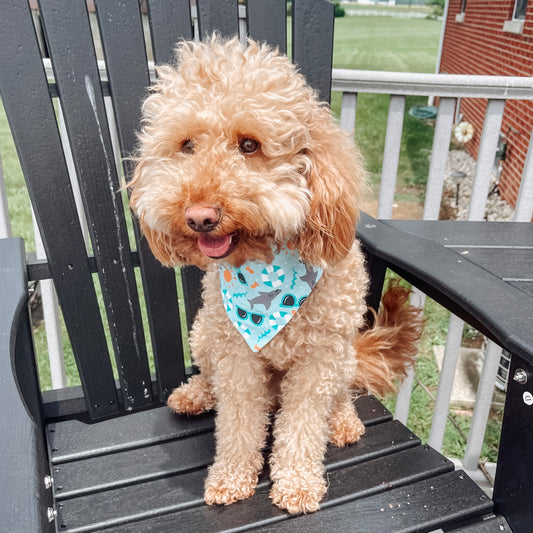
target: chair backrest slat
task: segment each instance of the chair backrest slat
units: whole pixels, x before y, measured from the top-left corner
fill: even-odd
[[[177,2],[166,0],[150,0],[148,6],[150,17],[150,25],[154,63],[159,64],[165,63],[170,64],[175,64],[174,48],[177,42],[183,39],[193,39],[193,28],[189,4],[188,0],[181,0]],[[201,280],[203,276],[203,272],[196,268],[192,267],[182,268],[180,273],[184,297],[185,318],[189,332],[201,302]]]
[[[191,19],[190,6],[189,0],[149,0],[148,5],[154,62],[157,64],[170,64],[174,63],[174,47],[179,40],[189,40],[193,39],[193,27]]]
[[[0,90],[42,236],[47,256],[80,374],[89,413],[94,418],[110,415],[118,411],[117,393],[95,290],[87,259],[86,248],[76,210],[68,172],[63,152],[54,108],[51,99],[28,3],[12,2],[4,6],[0,22],[0,34],[3,38],[3,44],[0,48],[2,67],[0,71]]]
[[[332,67],[333,36],[334,30],[334,4],[326,0],[293,0],[292,33],[292,57],[310,86],[317,90],[322,101],[329,102],[331,95],[331,74],[325,77],[324,72],[331,73]]]
[[[90,24],[85,0],[42,0],[40,4],[42,20],[57,84],[74,162],[83,199],[90,233],[117,366],[117,370],[123,393],[123,401],[126,409],[138,408],[151,403],[151,383],[140,309],[122,198],[108,125]],[[68,32],[76,38],[64,39]]]
[[[115,114],[122,154],[125,157],[131,156],[135,151],[142,102],[146,96],[149,81],[140,8],[138,1],[117,2],[113,0],[101,0],[96,3],[98,20]],[[185,369],[175,274],[174,270],[162,266],[154,257],[148,246],[146,239],[142,238],[136,224],[136,235],[155,365],[159,398],[165,400],[172,389],[185,379]],[[133,169],[131,161],[126,160],[124,164],[125,180],[130,181]]]
[[[219,35],[226,37],[230,37],[239,34],[239,23],[238,4],[237,0],[197,0],[197,12],[200,37],[203,40],[210,35],[216,30]]]
[[[273,46],[277,46],[280,52],[285,54],[287,50],[287,23],[286,19],[287,5],[286,0],[247,0],[247,24],[249,37],[259,42],[266,42]]]

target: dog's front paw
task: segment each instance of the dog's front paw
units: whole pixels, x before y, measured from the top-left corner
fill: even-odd
[[[349,405],[346,407],[342,407],[333,413],[330,422],[330,442],[334,445],[340,447],[357,442],[365,432],[365,427],[354,410],[353,406]]]
[[[209,505],[229,505],[240,500],[246,499],[254,495],[257,482],[257,474],[248,476],[244,475],[233,475],[230,473],[225,474],[217,471],[211,470],[205,484],[204,500]]]
[[[309,475],[304,477],[299,475],[296,475],[275,481],[271,489],[270,496],[274,504],[292,514],[316,512],[319,508],[319,504],[326,491],[326,484],[324,479],[320,476]]]
[[[217,483],[219,484],[207,486],[204,493],[204,500],[209,505],[229,505],[238,501],[248,498],[255,494],[255,485],[234,486],[229,483]]]
[[[206,379],[200,374],[191,377],[188,383],[184,384],[173,390],[167,400],[167,404],[171,409],[177,413],[184,414],[197,415],[214,408],[216,402],[210,386]]]

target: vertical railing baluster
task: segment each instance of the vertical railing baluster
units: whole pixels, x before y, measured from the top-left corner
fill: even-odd
[[[423,216],[424,220],[438,220],[443,191],[445,172],[449,150],[449,144],[453,125],[455,108],[457,100],[454,98],[440,98],[431,155]]]
[[[513,217],[513,221],[518,222],[531,222],[533,215],[533,130],[530,137],[530,139],[527,154],[521,181],[516,205]]]
[[[468,214],[468,221],[482,221],[484,217],[494,159],[498,144],[504,109],[506,101],[492,99],[488,101],[477,157],[477,161]],[[466,469],[475,469],[478,463],[486,428],[498,365],[501,357],[501,348],[491,341],[488,341],[474,409],[472,417],[471,430],[469,434],[465,456],[463,462]],[[455,335],[462,337],[464,323],[456,318],[457,323]]]
[[[11,237],[11,223],[9,215],[8,205],[7,200],[7,195],[4,174],[3,170],[1,154],[0,155],[0,238],[4,238]]]
[[[505,99],[499,100],[492,99],[488,101],[477,157],[476,170],[472,190],[471,200],[468,215],[468,220],[473,221],[481,221],[484,217],[486,204],[490,186],[490,180],[492,172],[495,155],[497,149],[505,104]]]
[[[60,389],[67,386],[61,326],[59,314],[59,308],[58,301],[53,281],[50,279],[40,280],[41,299],[42,303],[43,315],[48,351],[48,358],[50,367],[51,383],[53,389]],[[46,255],[40,232],[32,208],[32,217],[34,232],[37,259],[46,259]]]
[[[407,423],[410,408],[413,386],[415,378],[415,366],[413,366],[408,369],[406,376],[400,385],[398,390],[394,414],[394,418],[405,424]],[[412,287],[412,291],[410,299],[410,304],[420,308],[425,308],[426,295],[421,291],[415,287]]]
[[[463,462],[465,469],[470,470],[474,470],[477,468],[480,456],[490,412],[497,372],[502,353],[502,349],[492,341],[488,341],[485,351],[484,360],[477,392],[474,409]]]
[[[451,314],[441,370],[439,376],[439,384],[428,444],[440,452],[442,447],[452,391],[461,344],[461,335],[457,335],[458,327],[462,333],[463,323],[454,315]],[[461,322],[456,325],[457,321]]]
[[[405,108],[405,95],[393,95],[390,98],[390,102],[385,142],[380,191],[377,218],[391,218],[393,206],[401,144],[402,133]]]
[[[340,118],[339,123],[341,128],[345,131],[349,133],[353,133],[355,128],[356,115],[357,99],[357,93],[344,92],[342,96],[342,100]]]

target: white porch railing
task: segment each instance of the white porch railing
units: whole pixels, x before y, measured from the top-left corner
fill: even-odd
[[[434,134],[423,215],[424,220],[438,220],[444,185],[445,171],[454,119],[459,97],[488,98],[468,215],[469,220],[483,220],[489,190],[493,164],[498,144],[506,99],[533,100],[533,78],[474,76],[333,70],[333,89],[343,93],[340,123],[348,132],[357,127],[356,115],[357,95],[361,93],[383,93],[391,95],[380,187],[378,218],[391,218],[395,192],[406,95],[421,95],[440,99]],[[475,470],[478,464],[488,419],[501,350],[495,343],[487,342],[486,350],[463,465],[466,470]],[[447,339],[429,440],[429,444],[440,451],[442,446],[464,323],[453,315],[449,323]],[[532,135],[513,220],[530,222],[533,214],[533,139]],[[399,391],[394,417],[406,423],[409,410],[414,373],[410,373]]]
[[[484,209],[489,190],[489,181],[500,132],[505,102],[508,98],[533,100],[533,78],[473,76],[379,72],[334,69],[332,90],[342,92],[341,126],[348,131],[357,130],[357,96],[362,93],[391,94],[385,142],[378,211],[378,218],[391,218],[394,198],[405,109],[406,95],[420,95],[439,98],[439,107],[436,121],[423,214],[423,219],[434,220],[438,219],[443,191],[445,169],[457,103],[461,97],[487,98],[488,102],[481,140],[468,218],[472,220],[483,220]],[[463,462],[466,469],[472,470],[477,467],[486,426],[501,348],[488,342],[466,453]],[[463,325],[459,318],[451,318],[429,443],[440,451],[442,443]],[[530,221],[533,213],[533,144],[530,145],[514,217],[515,221]],[[56,325],[47,328],[50,362],[53,372],[53,388],[65,387],[61,346],[62,342],[60,328]],[[405,382],[398,396],[395,417],[405,422],[408,416],[413,378],[412,373]],[[5,186],[0,159],[0,236],[9,236],[10,222],[7,210]],[[57,319],[57,305],[53,291],[43,297],[46,310],[45,320],[49,326]],[[111,132],[116,132],[111,113],[109,114]],[[67,135],[62,131],[64,141],[68,149]],[[418,293],[415,298],[424,301],[424,295]],[[75,181],[75,171],[71,165],[71,175]],[[106,79],[102,63],[102,79]]]

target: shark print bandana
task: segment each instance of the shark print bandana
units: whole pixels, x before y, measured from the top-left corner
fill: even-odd
[[[307,265],[300,261],[298,252],[286,244],[274,256],[273,262],[269,264],[259,261],[248,262],[237,268],[230,265],[220,264],[219,269],[220,284],[224,305],[229,318],[248,344],[252,351],[257,352],[263,347],[288,323],[311,292],[324,272],[321,268]]]

